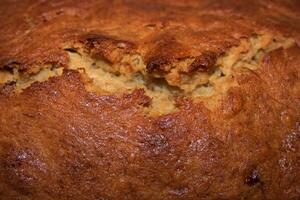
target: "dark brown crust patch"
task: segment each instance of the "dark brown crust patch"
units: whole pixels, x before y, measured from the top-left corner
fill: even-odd
[[[196,71],[207,72],[212,69],[212,68],[215,64],[217,59],[217,55],[216,55],[212,52],[203,52],[203,54],[202,55],[195,58],[195,59],[189,67],[188,73]]]
[[[118,62],[122,59],[122,55],[123,55],[133,49],[134,45],[132,43],[122,40],[120,40],[112,38],[99,34],[87,34],[80,39],[83,43],[85,48],[89,50],[91,55],[93,55],[101,58],[111,63]]]

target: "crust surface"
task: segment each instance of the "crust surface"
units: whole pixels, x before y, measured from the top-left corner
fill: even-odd
[[[91,1],[75,1],[69,0],[48,2],[28,0],[17,3],[3,0],[1,4],[1,35],[0,60],[1,66],[17,64],[23,70],[28,70],[34,66],[38,67],[42,64],[66,65],[68,58],[64,48],[73,47],[75,42],[80,42],[93,54],[99,56],[112,63],[120,61],[123,54],[130,53],[140,53],[144,59],[149,72],[163,72],[168,71],[167,64],[174,63],[181,59],[188,58],[196,58],[195,62],[191,64],[190,70],[210,68],[214,60],[229,48],[238,44],[241,38],[249,37],[253,34],[269,31],[295,37],[298,42],[300,29],[299,20],[299,1],[253,1],[249,0],[238,2],[233,0],[225,1],[196,1],[192,0],[184,1],[154,1],[150,0],[134,1]],[[10,16],[14,9],[14,17]]]
[[[255,1],[213,0],[119,1],[41,1],[25,0],[20,2],[0,1],[0,199],[98,199],[154,199],[300,199],[300,57],[300,1]],[[172,112],[149,115],[146,110],[166,91],[174,93],[174,88],[181,90],[186,82],[174,80],[173,74],[186,78],[213,74],[225,59],[220,59],[236,49],[242,52],[243,40],[250,41],[258,35],[272,35],[272,40],[287,38],[285,43],[262,53],[257,53],[258,60],[242,61],[238,70],[234,72],[223,71],[229,78],[215,85],[217,95],[197,98],[187,92],[182,92],[180,97],[171,96],[176,109],[171,108]],[[124,72],[118,66],[129,56],[138,56],[143,61],[142,72],[144,77],[162,78],[167,89],[152,96],[146,87],[134,86],[132,90],[123,90],[106,93],[95,81],[91,83],[91,75],[100,72],[81,67],[89,61],[83,60],[84,55],[101,63],[103,73],[122,73],[110,76],[128,86],[124,77],[134,72],[130,63]],[[74,55],[80,61],[74,62]],[[228,79],[235,79],[228,85]]]

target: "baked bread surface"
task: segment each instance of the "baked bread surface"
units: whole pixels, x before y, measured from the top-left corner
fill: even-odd
[[[257,1],[211,0],[178,0],[152,1],[148,0],[84,1],[54,0],[50,1],[34,0],[15,1],[1,0],[0,6],[0,199],[93,199],[98,200],[123,199],[300,199],[300,2],[296,0]]]

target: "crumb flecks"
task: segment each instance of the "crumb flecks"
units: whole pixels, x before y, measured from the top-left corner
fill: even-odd
[[[115,94],[130,93],[137,89],[143,89],[147,95],[152,99],[151,105],[144,110],[151,115],[157,115],[170,113],[177,110],[175,102],[175,97],[180,96],[189,97],[196,101],[202,101],[206,106],[210,108],[214,106],[218,98],[227,92],[229,88],[237,85],[234,78],[240,69],[245,68],[253,70],[258,69],[261,60],[265,54],[279,48],[287,48],[295,44],[293,39],[275,36],[268,34],[254,36],[248,39],[242,39],[239,45],[230,49],[222,56],[218,58],[211,70],[195,70],[189,72],[188,67],[200,58],[188,58],[174,63],[168,67],[169,71],[165,73],[148,73],[145,63],[140,55],[126,55],[121,59],[119,63],[111,64],[99,58],[90,56],[84,49],[80,49],[81,52],[67,50],[69,57],[69,61],[68,68],[79,71],[90,80],[86,86],[89,91],[95,92],[101,94]],[[10,71],[3,69],[0,72],[0,83],[4,84],[7,82],[16,82],[16,90],[20,91],[25,88],[30,86],[34,81],[43,82],[54,76],[61,76],[63,69],[62,67],[54,67],[47,66],[31,75],[24,75],[17,70]]]

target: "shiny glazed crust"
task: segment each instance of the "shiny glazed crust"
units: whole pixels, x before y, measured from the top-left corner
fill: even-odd
[[[18,79],[0,82],[0,199],[44,199],[104,200],[117,199],[165,199],[300,199],[300,3],[296,0],[253,1],[217,0],[172,0],[158,1],[154,0],[80,1],[57,0],[49,1],[36,0],[12,1],[5,0],[0,2],[0,72],[6,74],[18,72],[23,77],[32,77],[46,68],[50,70],[63,68],[61,73],[42,81],[35,81],[20,90],[16,90]],[[90,89],[91,81],[81,70],[70,67],[70,57],[68,52],[83,52],[93,59],[105,61],[110,66],[117,66],[127,55],[139,55],[145,66],[144,73],[148,76],[168,78],[172,69],[178,69],[182,60],[190,59],[184,70],[175,70],[187,77],[204,72],[210,75],[217,65],[217,60],[245,40],[255,36],[266,34],[288,38],[294,42],[287,47],[280,47],[264,53],[256,69],[244,68],[233,74],[235,82],[228,87],[216,98],[195,98],[185,93],[173,99],[177,109],[167,114],[151,115],[145,112],[153,100],[143,89],[137,88],[132,91],[108,94]]]

